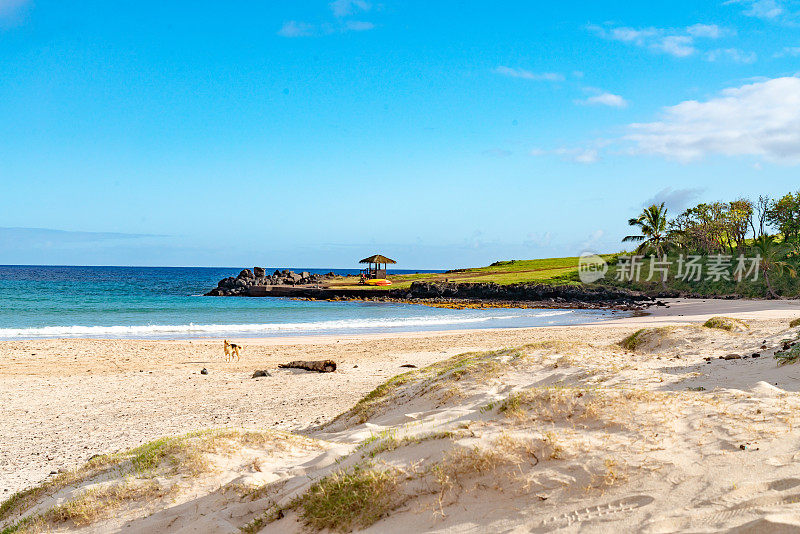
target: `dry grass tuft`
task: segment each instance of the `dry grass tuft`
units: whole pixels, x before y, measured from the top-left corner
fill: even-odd
[[[418,398],[429,392],[443,390],[441,402],[460,393],[452,384],[462,380],[471,379],[485,380],[498,376],[502,370],[524,359],[526,355],[519,349],[502,349],[495,351],[466,353],[455,356],[429,366],[395,376],[379,386],[365,396],[352,408],[336,417],[327,427],[336,423],[355,424],[362,424],[388,406],[395,404],[401,397]],[[407,389],[414,387],[413,393]]]
[[[442,440],[448,439],[451,440],[457,437],[457,433],[450,431],[443,431],[441,432],[436,432],[415,436],[405,436],[401,439],[397,439],[392,432],[375,440],[371,440],[367,443],[360,444],[359,448],[366,447],[369,443],[376,442],[378,443],[362,456],[369,456],[373,458],[378,455],[386,452],[390,452],[403,447],[420,444],[427,441]]]
[[[668,326],[669,327],[646,328],[638,330],[623,339],[619,344],[623,348],[631,351],[635,351],[643,347],[644,345],[649,344],[670,334],[675,328]]]
[[[588,425],[592,422],[602,421],[603,425],[616,424],[623,426],[634,426],[638,423],[631,416],[644,405],[664,400],[668,394],[644,389],[598,388],[564,387],[566,386],[551,386],[530,388],[510,395],[500,405],[497,411],[522,423],[532,422],[563,423],[573,426],[579,423]]]
[[[397,472],[357,466],[350,470],[336,472],[313,484],[293,505],[298,509],[300,518],[307,527],[316,531],[329,530],[339,532],[348,532],[355,528],[367,528],[379,520],[400,504],[401,498],[398,489],[399,481]]]
[[[735,318],[719,316],[720,317],[713,317],[707,320],[702,327],[719,329],[731,332],[740,332],[749,329],[749,325],[744,321]]]
[[[565,448],[560,444],[559,437],[554,431],[549,431],[544,434],[543,440],[545,447],[544,453],[549,459],[558,460],[563,460],[566,456]]]
[[[126,480],[124,482],[86,491],[79,496],[63,504],[48,511],[44,516],[45,521],[52,523],[59,523],[71,521],[77,526],[89,525],[99,519],[108,517],[126,503],[144,500],[150,500],[162,497],[170,492],[154,481],[138,481]]]
[[[440,463],[432,467],[430,471],[439,487],[439,497],[440,503],[445,495],[457,488],[462,488],[461,480],[464,478],[477,476],[493,471],[506,462],[507,458],[505,458],[495,449],[486,449],[476,446],[470,448],[458,447],[446,454]]]
[[[800,326],[800,318],[798,318],[793,320],[789,323],[789,327],[792,328]]]
[[[210,453],[232,454],[242,446],[246,446],[284,450],[299,446],[308,447],[314,446],[314,440],[283,432],[251,432],[231,430],[195,432],[184,436],[162,438],[121,453],[95,457],[80,468],[63,474],[38,486],[15,494],[0,505],[0,522],[16,514],[21,515],[34,506],[42,496],[70,487],[79,487],[99,478],[152,479],[161,475],[179,475],[196,476],[210,471],[212,467],[207,458]],[[153,491],[153,487],[146,484],[126,484],[111,486],[106,490],[89,490],[78,500],[53,509],[39,517],[24,519],[3,530],[1,534],[32,528],[30,525],[72,519],[76,521],[87,521],[102,509],[96,501],[105,500],[111,503],[137,500],[138,492],[146,490]]]

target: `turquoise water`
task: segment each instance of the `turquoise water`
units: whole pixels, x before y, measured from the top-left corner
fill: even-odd
[[[483,328],[501,328],[564,325],[602,320],[610,317],[612,312],[589,310],[543,310],[521,309],[454,310],[402,304],[371,302],[313,302],[271,298],[203,297],[203,293],[214,287],[219,279],[237,274],[239,269],[211,268],[71,267],[29,266],[0,266],[0,339],[28,339],[62,337],[169,339],[193,337],[260,337],[325,334],[342,334]],[[331,270],[295,269],[323,273]]]

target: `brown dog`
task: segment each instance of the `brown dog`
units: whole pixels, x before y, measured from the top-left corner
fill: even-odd
[[[230,343],[226,340],[224,340],[224,346],[225,362],[232,362],[235,357],[236,362],[240,360],[240,356],[239,352],[241,347],[236,344]]]

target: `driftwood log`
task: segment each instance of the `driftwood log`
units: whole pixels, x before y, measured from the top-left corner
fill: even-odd
[[[278,367],[283,368],[296,368],[323,373],[331,372],[335,371],[337,366],[335,362],[331,360],[319,360],[317,361],[294,361],[284,364],[279,364]]]

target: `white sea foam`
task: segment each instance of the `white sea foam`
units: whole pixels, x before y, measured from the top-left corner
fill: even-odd
[[[569,310],[527,310],[518,314],[467,316],[423,316],[400,318],[337,320],[313,322],[250,324],[195,324],[173,325],[95,326],[51,326],[36,328],[0,328],[0,339],[22,339],[78,337],[115,338],[177,338],[198,336],[231,335],[254,336],[260,334],[267,336],[292,334],[332,332],[336,331],[347,332],[419,329],[428,329],[432,327],[454,328],[463,325],[512,320],[526,318],[537,319],[574,313]]]

